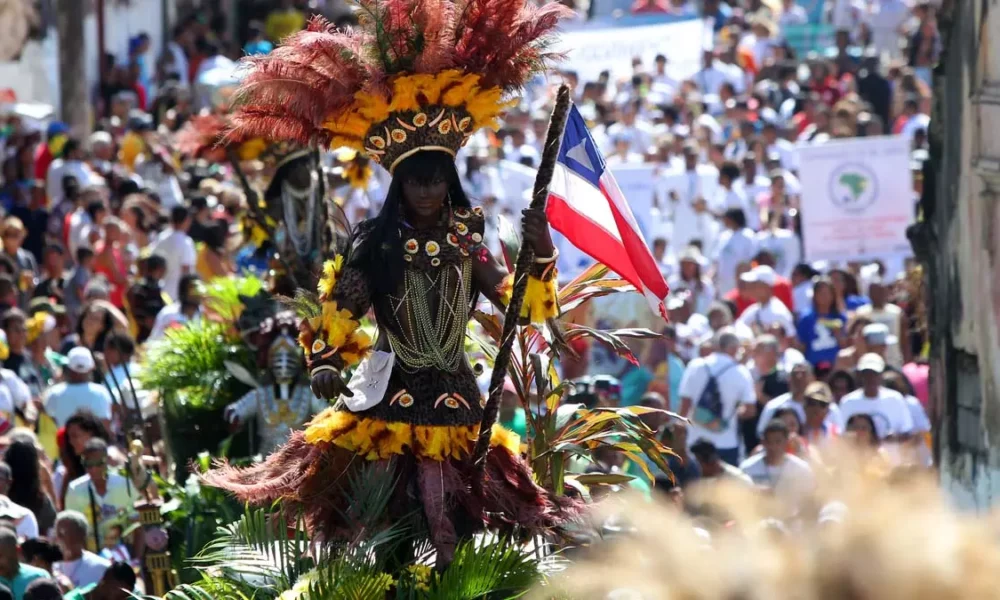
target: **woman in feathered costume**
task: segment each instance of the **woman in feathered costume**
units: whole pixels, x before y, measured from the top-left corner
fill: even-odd
[[[496,427],[482,480],[471,462],[485,404],[464,351],[465,330],[480,293],[499,307],[510,299],[511,279],[483,244],[485,219],[463,191],[453,160],[458,150],[480,127],[496,127],[512,96],[552,58],[546,49],[564,9],[553,2],[540,8],[520,0],[367,0],[359,4],[360,30],[336,31],[319,19],[267,56],[249,59],[252,69],[242,86],[242,103],[233,116],[236,136],[285,138],[307,144],[354,147],[385,167],[393,177],[379,216],[360,224],[346,253],[327,262],[319,284],[319,304],[302,320],[300,342],[305,347],[314,393],[337,403],[316,417],[262,463],[242,470],[223,465],[205,476],[206,481],[255,504],[282,500],[290,511],[302,510],[312,531],[332,540],[356,535],[344,513],[342,491],[361,468],[390,469],[396,488],[386,510],[387,523],[421,508],[441,562],[449,562],[457,540],[485,526],[516,525],[533,532],[562,524],[577,506],[538,487],[520,453],[517,436]],[[554,251],[543,211],[525,210],[524,236],[537,255],[529,280],[521,317],[538,323],[556,315]],[[371,309],[379,328],[375,346],[358,325]],[[357,366],[348,386],[341,373]]]

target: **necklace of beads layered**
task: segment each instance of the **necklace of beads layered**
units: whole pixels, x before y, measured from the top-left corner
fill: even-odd
[[[392,332],[389,328],[385,328],[392,350],[402,359],[402,368],[408,372],[423,368],[434,368],[447,371],[456,371],[463,357],[465,332],[468,324],[468,307],[470,302],[471,260],[462,260],[460,265],[442,266],[433,277],[429,272],[408,266],[404,271],[404,291],[401,299],[390,296],[391,314],[397,325],[398,334]],[[436,315],[431,309],[430,300],[436,287],[437,308]]]

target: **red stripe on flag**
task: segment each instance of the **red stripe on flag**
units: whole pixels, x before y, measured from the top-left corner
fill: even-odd
[[[668,295],[669,291],[660,269],[640,233],[633,228],[625,217],[619,212],[618,202],[610,201],[609,204],[616,223],[621,240],[621,244],[624,248],[628,261],[642,283],[642,287],[648,290],[662,301]],[[614,197],[601,181],[601,192],[610,199]],[[619,190],[613,190],[617,192],[618,200],[622,198]],[[632,282],[637,287],[641,287]]]
[[[571,208],[564,198],[550,191],[546,208],[546,212],[550,225],[564,236],[582,251],[607,267],[641,291],[645,286],[632,264],[621,243],[605,230]],[[613,210],[618,220],[617,212]]]

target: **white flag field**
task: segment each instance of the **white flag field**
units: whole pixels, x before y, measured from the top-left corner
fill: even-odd
[[[802,183],[802,224],[805,259],[809,261],[841,261],[891,259],[911,255],[911,247],[906,236],[906,227],[914,222],[915,203],[910,166],[909,140],[901,136],[886,136],[843,141],[834,141],[816,146],[799,146],[800,176]]]
[[[560,68],[577,72],[583,82],[596,80],[601,71],[608,70],[615,76],[632,73],[632,60],[637,57],[642,59],[644,67],[652,68],[656,54],[662,54],[668,58],[667,72],[677,79],[689,77],[699,70],[703,45],[704,22],[695,19],[675,23],[590,30],[567,31],[562,34],[554,50],[566,54],[566,60],[560,64]]]

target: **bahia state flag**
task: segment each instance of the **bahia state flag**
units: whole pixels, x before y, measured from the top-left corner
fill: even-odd
[[[585,120],[574,105],[569,114],[552,180],[549,186],[546,211],[550,224],[578,249],[606,266],[632,285],[645,296],[653,311],[666,319],[665,299],[670,291],[628,205],[589,132]]]

